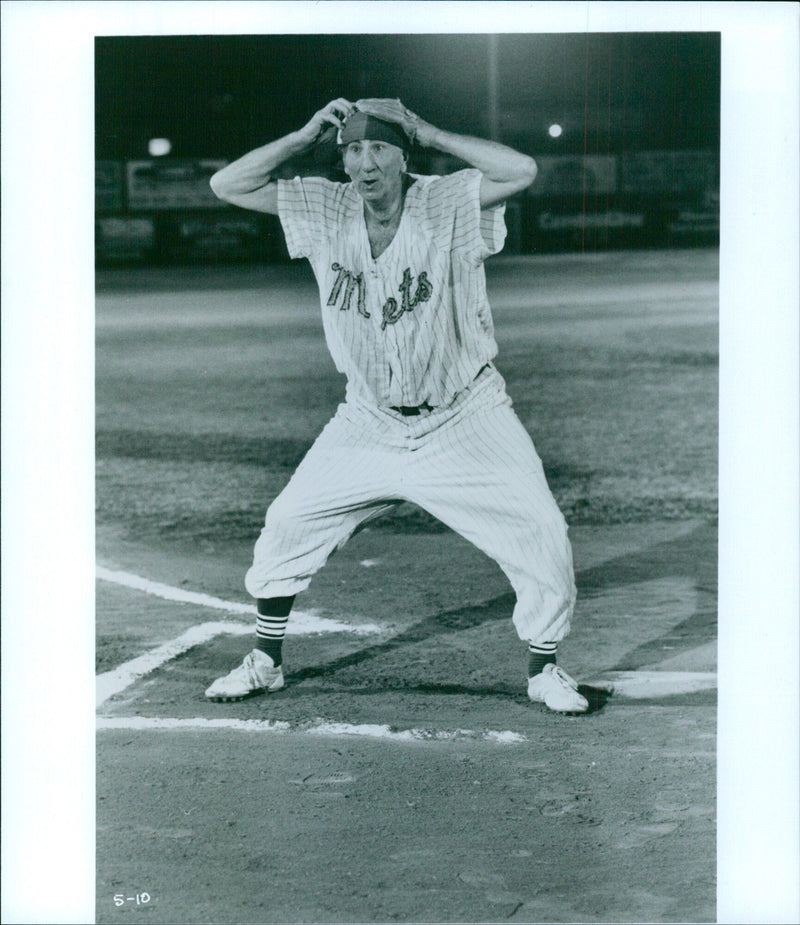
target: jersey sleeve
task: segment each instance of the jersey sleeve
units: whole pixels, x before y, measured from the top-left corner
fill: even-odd
[[[431,184],[428,199],[428,217],[438,237],[443,237],[442,244],[449,247],[453,255],[475,267],[490,256],[501,251],[506,237],[505,204],[482,210],[480,206],[480,189],[482,174],[476,169],[465,169],[437,179]]]
[[[278,180],[278,213],[284,233],[289,254],[293,258],[305,257],[311,258],[315,252],[334,232],[341,203],[343,185],[318,177],[295,178],[291,180]]]

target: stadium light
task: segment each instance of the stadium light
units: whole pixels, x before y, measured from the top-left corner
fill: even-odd
[[[148,150],[151,156],[157,157],[169,154],[172,148],[171,142],[165,138],[154,138],[149,140],[148,145]]]

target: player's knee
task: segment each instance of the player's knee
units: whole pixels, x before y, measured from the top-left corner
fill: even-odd
[[[292,527],[297,521],[296,512],[279,495],[269,506],[266,514],[263,531],[275,535],[280,535],[287,531],[291,531]]]

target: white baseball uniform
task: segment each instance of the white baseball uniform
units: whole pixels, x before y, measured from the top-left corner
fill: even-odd
[[[361,198],[352,185],[312,177],[278,182],[278,209],[291,257],[308,257],[318,282],[326,341],[337,368],[347,376],[346,398],[270,508],[246,578],[247,591],[255,598],[290,596],[306,588],[332,552],[345,543],[361,522],[405,500],[421,507],[499,562],[518,596],[512,619],[521,639],[531,642],[558,641],[567,634],[575,600],[572,558],[566,523],[549,489],[534,445],[512,409],[502,377],[490,362],[497,353],[482,261],[501,250],[505,239],[504,206],[480,210],[480,172],[470,168],[445,177],[415,177],[406,194],[401,222],[392,242],[377,258],[372,258]]]

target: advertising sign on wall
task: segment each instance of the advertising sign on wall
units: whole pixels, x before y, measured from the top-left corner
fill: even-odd
[[[564,214],[545,211],[537,215],[537,225],[541,230],[550,231],[583,231],[589,228],[607,230],[619,229],[642,228],[645,222],[645,215],[639,212],[624,211],[620,209],[614,209],[601,212],[589,213]]]
[[[652,152],[633,152],[621,156],[621,188],[623,192],[656,196],[665,194],[674,195],[698,194],[719,187],[719,175],[718,160],[712,151],[656,151]]]
[[[200,215],[181,219],[178,223],[171,247],[174,256],[183,256],[191,258],[208,259],[255,256],[266,249],[268,244],[263,231],[260,216],[240,211],[233,215]]]
[[[577,156],[549,156],[537,157],[538,174],[528,192],[533,196],[574,195],[609,195],[616,191],[617,183],[617,159],[612,156]]]
[[[95,227],[95,251],[99,261],[116,261],[139,260],[152,256],[155,248],[155,227],[152,219],[141,217],[106,217],[97,219]]]
[[[121,162],[111,161],[95,161],[95,212],[101,214],[121,211],[124,207],[123,180],[123,168]]]
[[[223,203],[210,190],[209,181],[212,175],[228,162],[222,160],[201,159],[188,161],[131,161],[127,163],[128,206],[131,211],[144,211],[225,207]]]

